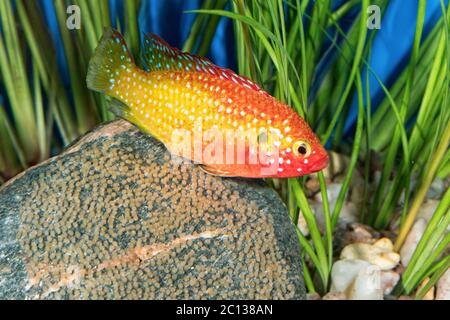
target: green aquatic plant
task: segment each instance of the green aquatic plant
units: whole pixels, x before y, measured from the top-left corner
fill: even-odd
[[[91,1],[83,0],[65,1],[55,1],[55,10],[67,64],[70,83],[70,92],[64,85],[61,73],[57,66],[56,45],[48,30],[43,13],[37,2],[16,0],[14,10],[11,1],[2,1],[0,15],[2,30],[0,37],[0,56],[1,80],[5,88],[5,94],[11,107],[11,115],[7,115],[2,107],[0,130],[3,142],[0,151],[0,173],[6,178],[29,166],[48,158],[52,147],[60,148],[74,140],[100,122],[113,119],[102,96],[94,94],[85,87],[87,64],[103,31],[103,27],[111,25],[108,0]],[[139,48],[139,34],[137,28],[137,13],[139,1],[126,1],[125,9],[126,17],[123,30],[127,38],[133,45],[133,50],[137,52]],[[69,30],[66,26],[66,9],[69,4],[78,5],[82,11],[81,20],[82,28],[78,30]],[[31,64],[27,61],[31,56]],[[21,28],[15,28],[18,23]],[[14,152],[9,151],[14,147]]]
[[[380,230],[398,223],[399,235],[395,244],[398,251],[410,230],[432,181],[437,177],[446,178],[450,173],[450,152],[448,148],[450,136],[450,50],[449,37],[450,7],[440,0],[442,15],[427,36],[423,36],[425,1],[419,1],[414,43],[406,66],[391,85],[385,85],[368,63],[376,30],[369,33],[366,25],[368,0],[351,0],[332,10],[331,0],[216,1],[203,1],[183,49],[203,55],[207,53],[220,18],[232,19],[235,34],[238,71],[256,81],[272,94],[290,105],[314,127],[321,140],[335,150],[349,155],[350,160],[345,172],[341,189],[334,207],[328,203],[326,178],[322,172],[317,174],[322,198],[325,229],[321,230],[304,188],[306,178],[283,180],[273,179],[267,182],[277,189],[286,203],[293,223],[297,225],[300,213],[304,217],[310,232],[309,237],[296,229],[302,253],[304,277],[309,292],[327,292],[330,285],[330,276],[334,255],[333,246],[336,226],[348,194],[352,178],[362,163],[364,182],[364,201],[360,219]],[[70,91],[65,84],[61,72],[56,63],[55,43],[47,28],[44,15],[35,1],[15,0],[15,7],[8,1],[0,1],[0,83],[5,101],[0,101],[0,183],[28,167],[44,160],[100,122],[112,119],[103,96],[87,90],[85,83],[87,64],[105,27],[117,23],[136,57],[140,49],[137,16],[141,1],[134,0],[124,1],[124,24],[120,25],[118,17],[110,17],[109,0],[71,0],[83,10],[81,30],[68,30],[65,25],[67,1],[55,1],[55,9],[68,70]],[[450,259],[444,255],[450,240],[448,233],[450,194],[446,191],[394,293],[410,294],[428,277],[429,283],[415,295],[421,298],[449,267]],[[344,140],[344,126],[354,96],[357,96],[357,118],[353,136]],[[370,94],[369,76],[375,77],[385,94],[377,109],[372,110]],[[357,12],[351,25],[346,31],[341,28],[339,21],[356,8]],[[373,177],[375,156],[380,159],[382,166],[378,182]],[[330,60],[319,77],[317,67],[324,58]],[[379,0],[369,2],[385,10],[390,2]]]

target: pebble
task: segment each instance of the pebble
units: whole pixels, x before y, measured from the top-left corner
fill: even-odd
[[[350,162],[350,158],[348,156],[337,153],[333,151],[329,151],[328,153],[329,157],[329,163],[327,167],[323,170],[324,177],[327,179],[332,179],[338,175],[342,173],[347,169]]]
[[[450,300],[450,267],[442,276],[439,280],[437,284],[436,295],[435,299],[438,300]]]
[[[297,225],[300,230],[305,237],[309,235],[309,229],[305,219],[301,211],[299,211],[298,221]]]
[[[347,300],[347,298],[344,292],[329,292],[325,295],[324,295],[322,299],[325,300]]]
[[[308,197],[312,197],[319,192],[320,192],[320,185],[319,180],[317,177],[313,176],[305,182],[305,192]]]
[[[431,199],[441,199],[446,188],[445,184],[444,179],[440,178],[435,178],[434,180],[427,191],[426,198]]]
[[[429,222],[433,215],[440,201],[438,200],[430,199],[426,199],[419,209],[416,220],[420,218],[422,218]]]
[[[421,218],[425,219],[428,223],[431,219],[437,208],[440,202],[440,200],[430,199],[426,199],[420,208],[416,219],[417,221],[420,217]],[[450,224],[447,228],[447,232],[448,230],[450,233]]]
[[[333,209],[340,191],[342,187],[342,183],[337,183],[334,182],[327,184],[327,194],[330,207],[331,211]],[[315,197],[315,201],[322,203],[323,201],[321,193],[317,193]]]
[[[340,260],[334,263],[331,274],[332,283],[330,292],[345,293],[346,298],[350,300],[383,300],[383,290],[381,286],[381,268],[366,261],[362,260]]]
[[[433,285],[428,291],[422,298],[422,300],[434,300],[435,289]],[[425,279],[418,287],[416,291],[416,293],[420,291],[423,287],[425,287],[428,282],[429,282],[430,278],[425,278]]]
[[[306,300],[321,300],[321,298],[319,294],[315,292],[311,293],[307,293],[306,298]]]
[[[401,262],[404,267],[407,266],[426,228],[427,222],[424,218],[419,218],[414,224],[406,238],[405,242],[400,250]]]
[[[348,224],[352,223],[356,221],[357,210],[355,205],[351,203],[346,203],[342,207],[338,222],[338,228],[346,228]],[[310,205],[316,219],[319,229],[322,233],[325,232],[325,227],[324,214],[323,203],[312,200],[310,201]],[[297,226],[298,226],[305,236],[309,235],[309,229],[301,211],[299,211],[299,217]],[[333,207],[330,207],[330,212],[332,212],[334,205],[333,203]]]
[[[381,274],[381,286],[383,290],[384,295],[389,295],[392,291],[398,282],[400,278],[400,276],[397,272],[390,270],[388,271],[382,271]]]
[[[348,245],[342,250],[340,258],[341,260],[346,259],[357,259],[366,261],[372,264],[381,268],[381,270],[391,270],[399,263],[400,257],[398,254],[393,251],[393,245],[391,241],[387,238],[381,238],[372,244],[362,243],[356,243]]]
[[[353,174],[350,186],[350,202],[351,202],[357,205],[359,210],[363,209],[362,208],[363,203],[364,199],[364,188],[365,182],[363,177],[359,172],[359,171],[355,169],[353,173]]]
[[[362,243],[373,244],[379,236],[379,233],[372,228],[368,226],[358,223],[350,223],[347,227],[347,229],[342,239],[344,246],[355,243]]]

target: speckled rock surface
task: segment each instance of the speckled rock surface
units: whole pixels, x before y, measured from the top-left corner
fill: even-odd
[[[304,299],[305,293],[295,232],[285,208],[277,194],[257,180],[225,179],[208,175],[192,164],[173,163],[162,145],[123,121],[116,121],[93,131],[82,138],[62,154],[32,169],[10,181],[0,189],[0,299],[251,299],[255,298]]]

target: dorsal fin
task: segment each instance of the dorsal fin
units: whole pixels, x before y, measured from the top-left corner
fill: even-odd
[[[157,71],[168,70],[190,72],[202,72],[217,76],[222,79],[227,79],[245,87],[258,91],[262,91],[258,84],[251,80],[243,76],[238,75],[232,70],[220,67],[214,64],[206,58],[185,52],[171,46],[166,42],[154,34],[146,34],[144,38],[144,46],[142,55],[143,61],[148,71]]]

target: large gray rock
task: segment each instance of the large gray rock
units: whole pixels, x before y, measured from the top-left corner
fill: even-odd
[[[244,299],[261,298],[304,299],[305,294],[296,235],[285,207],[275,192],[257,180],[225,179],[204,174],[196,165],[170,162],[170,156],[161,144],[123,121],[117,121],[92,131],[66,150],[63,154],[25,172],[0,188],[0,299],[207,299]]]

